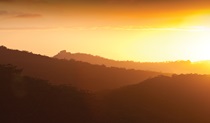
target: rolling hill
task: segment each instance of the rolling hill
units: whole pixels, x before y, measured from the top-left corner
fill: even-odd
[[[23,69],[23,74],[38,78],[46,79],[55,84],[66,84],[74,86],[83,89],[93,91],[97,91],[116,88],[136,83],[140,82],[148,78],[156,76],[163,73],[157,72],[146,71],[140,70],[129,70],[122,68],[111,67],[107,67],[103,65],[92,65],[88,63],[71,60],[61,60],[31,53],[26,51],[12,50],[2,46],[0,48],[0,64],[11,64]]]
[[[64,50],[55,55],[54,58],[71,60],[72,59],[78,61],[86,62],[91,64],[104,65],[108,67],[116,67],[130,69],[143,70],[156,71],[166,73],[170,73],[181,74],[183,73],[187,74],[191,73],[206,74],[210,74],[210,62],[208,61],[206,61],[192,62],[188,60],[186,61],[182,60],[178,61],[162,62],[142,62],[124,61],[117,61],[109,59],[104,58],[99,56],[94,56],[89,54],[81,53],[72,53],[68,52],[65,50]]]
[[[100,122],[100,119],[107,119],[106,123],[107,122],[120,123],[130,123],[128,122],[137,123],[202,123],[209,123],[210,121],[209,115],[210,109],[209,103],[210,103],[210,75],[203,75],[189,74],[187,75],[173,75],[172,77],[164,76],[160,76],[152,78],[138,84],[133,85],[114,90],[105,96],[99,107],[102,108],[99,110],[103,111],[98,119]]]
[[[210,121],[209,115],[210,111],[210,75],[186,74],[168,76],[162,75],[147,79],[138,83],[128,84],[126,83],[127,86],[119,85],[113,87],[113,85],[105,86],[113,89],[108,91],[90,93],[64,84],[70,84],[66,81],[62,83],[61,79],[59,85],[53,85],[53,79],[58,77],[58,73],[54,74],[49,82],[45,80],[35,78],[23,75],[21,75],[22,70],[21,69],[11,65],[0,65],[0,98],[1,110],[0,121],[3,122],[8,123],[17,121],[25,123],[30,122],[34,123],[39,122],[51,122],[56,123],[61,122],[66,123],[70,122],[79,123],[141,123],[209,123]],[[101,66],[87,64],[87,63],[54,59],[44,56],[36,55],[26,52],[14,50],[10,50],[4,47],[1,47],[1,58],[12,54],[7,53],[10,52],[19,56],[22,55],[27,58],[31,55],[30,60],[25,59],[24,65],[23,65],[22,61],[17,62],[26,67],[23,69],[29,69],[27,65],[32,62],[35,70],[31,71],[36,75],[30,73],[25,73],[34,76],[39,74],[48,77],[45,73],[45,69],[49,69],[53,72],[55,71],[53,66],[57,66],[56,68],[60,73],[60,69],[57,62],[67,65],[61,69],[67,72],[66,67],[69,65],[75,65],[73,70],[81,70],[81,65],[87,69],[88,75],[93,74],[91,70],[95,66],[98,70]],[[100,79],[105,77],[110,74],[123,74],[118,71],[126,71],[122,79],[116,79],[117,83],[126,82],[130,81],[123,81],[128,73],[130,76],[135,77],[134,73],[136,72],[140,75],[137,70],[131,74],[129,70],[114,68],[115,70],[119,70],[115,73],[109,73],[113,68],[109,68],[102,66],[101,71],[106,68],[108,72],[100,77]],[[83,88],[92,87],[92,84],[97,84],[93,87],[97,87],[104,89],[98,84],[93,81],[90,85]],[[48,64],[53,61],[54,61],[53,65],[47,67],[46,63]],[[36,64],[40,65],[45,65],[40,67],[34,67]],[[79,84],[74,84],[74,86],[81,88]],[[110,79],[107,79],[107,82],[114,82]],[[71,74],[75,75],[73,71],[69,76],[73,77]],[[48,75],[53,75],[50,71]],[[35,61],[37,56],[39,60]],[[10,60],[15,60],[14,58],[10,58]],[[95,88],[90,89],[97,90]]]

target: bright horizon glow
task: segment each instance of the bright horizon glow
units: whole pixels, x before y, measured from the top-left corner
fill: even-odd
[[[96,32],[102,32],[97,35],[104,37],[103,33],[107,34],[113,38],[112,33],[117,34],[116,40],[123,41],[123,42],[112,42],[112,41],[108,42],[104,40],[102,45],[111,49],[110,51],[117,51],[117,56],[114,55],[110,57],[110,55],[104,54],[103,55],[104,51],[99,52],[95,52],[90,48],[88,52],[85,48],[88,44],[87,42],[83,45],[80,44],[80,42],[75,42],[72,46],[79,46],[84,49],[79,51],[71,47],[69,49],[67,44],[66,48],[57,49],[55,52],[52,48],[48,48],[48,53],[43,48],[48,42],[45,43],[41,41],[39,42],[44,46],[35,46],[32,50],[22,47],[18,49],[22,50],[27,50],[36,53],[45,55],[52,56],[56,54],[61,50],[66,50],[69,52],[75,53],[79,52],[82,53],[86,53],[103,57],[116,60],[128,60],[144,62],[153,62],[170,61],[185,60],[189,60],[193,62],[202,60],[206,60],[210,59],[210,53],[209,55],[210,50],[209,45],[210,47],[210,28],[202,26],[191,26],[193,27],[177,28],[135,28],[121,27],[123,28],[115,27],[108,27],[110,28],[103,27],[93,28],[77,27],[69,29],[62,28],[58,29],[48,29],[44,31],[42,30],[35,30],[35,32],[39,34],[41,32],[47,35],[50,35],[47,33],[53,34],[54,39],[51,42],[52,45],[56,45],[56,40],[61,40],[67,42],[59,45],[64,48],[64,44],[68,43],[67,37],[70,40],[75,40],[68,37],[68,32],[74,31],[73,32],[77,31],[76,36],[80,33],[85,37],[89,39],[96,40],[92,35]],[[20,33],[14,34],[16,38],[19,34],[21,38],[24,35],[29,30],[19,30]],[[125,38],[124,40],[118,37],[122,32],[125,34],[123,38]],[[14,46],[10,46],[4,42],[3,45],[16,49],[18,48]],[[114,48],[109,47],[110,42],[114,45]],[[89,34],[82,34],[87,32],[85,31],[89,31]],[[42,40],[47,39],[48,38],[44,36]],[[143,33],[143,36],[139,36],[137,35]],[[127,31],[131,31],[129,36]],[[156,38],[156,42],[153,42],[154,38]],[[153,58],[153,56],[157,56],[157,58]],[[168,58],[164,56],[171,56]],[[11,32],[14,30],[8,30]],[[177,52],[171,52],[175,50]],[[21,36],[21,33],[24,34]],[[153,35],[152,37],[149,35]],[[145,42],[141,40],[147,41]]]
[[[101,56],[110,59],[125,61],[126,60],[145,62],[159,62],[166,61],[189,60],[193,61],[210,60],[210,23],[210,11],[208,2],[203,1],[198,4],[195,0],[191,1],[195,3],[190,4],[186,1],[182,2],[170,1],[167,2],[159,1],[159,4],[147,2],[143,2],[142,5],[135,5],[132,3],[127,6],[126,0],[120,5],[104,4],[99,2],[95,4],[86,4],[84,1],[75,3],[68,2],[64,0],[60,2],[56,0],[52,4],[51,1],[45,2],[33,0],[31,2],[27,2],[24,0],[15,0],[16,2],[0,2],[0,35],[1,33],[0,44],[13,49],[26,50],[37,54],[41,54],[49,56],[53,56],[62,50],[66,50],[69,52],[76,53],[78,52]]]

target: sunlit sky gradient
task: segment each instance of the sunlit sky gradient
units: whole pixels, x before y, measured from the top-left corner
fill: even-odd
[[[206,0],[0,0],[0,45],[4,45],[10,48],[31,51],[35,53],[51,56],[55,55],[61,50],[66,50],[73,53],[78,52],[102,56],[108,58],[118,60],[131,60],[144,62],[147,61],[163,61],[186,60],[190,60],[194,61],[210,59],[210,1]]]

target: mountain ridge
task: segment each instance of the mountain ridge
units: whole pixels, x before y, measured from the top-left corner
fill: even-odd
[[[49,57],[35,54],[25,51],[14,50],[8,49],[5,47],[0,47],[0,64],[11,64],[19,67],[20,68],[24,69],[23,74],[44,79],[49,81],[55,84],[69,84],[84,90],[97,91],[116,88],[124,86],[131,84],[140,82],[149,78],[162,74],[164,73],[148,71],[140,70],[128,70],[123,68],[111,67],[107,67],[103,65],[93,65],[85,62],[81,62],[73,60],[61,60],[54,58]]]
[[[63,50],[54,56],[54,58],[61,59],[71,60],[72,59],[78,61],[86,62],[91,64],[104,65],[108,67],[114,67],[130,69],[142,70],[153,71],[161,72],[165,73],[184,74],[198,73],[199,74],[210,74],[210,61],[207,60],[205,61],[192,62],[189,60],[184,61],[184,60],[175,61],[159,62],[144,62],[124,61],[118,61],[110,59],[105,58],[100,56],[95,56],[90,54],[80,53],[74,53],[68,52],[65,50]]]

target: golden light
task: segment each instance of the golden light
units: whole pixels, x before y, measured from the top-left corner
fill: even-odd
[[[194,26],[192,31],[197,31],[192,36],[192,40],[190,44],[189,45],[188,50],[192,52],[192,57],[193,57],[192,61],[194,61],[205,60],[210,59],[210,34],[209,36],[210,32],[210,28],[203,26],[196,26],[195,28]]]
[[[130,59],[134,59],[137,61],[141,61],[144,59],[148,59],[145,61],[165,61],[172,60],[170,61],[177,60],[186,60],[197,61],[210,59],[210,28],[207,26],[190,26],[192,27],[187,27],[179,28],[175,27],[167,28],[156,28],[144,29],[148,31],[144,31],[136,32],[137,35],[135,39],[130,40],[129,44],[127,44],[124,48],[125,51],[123,53],[124,55],[129,56]]]
[[[192,26],[191,29],[193,31],[202,31],[203,32],[210,31],[210,28],[209,27],[201,26]]]

